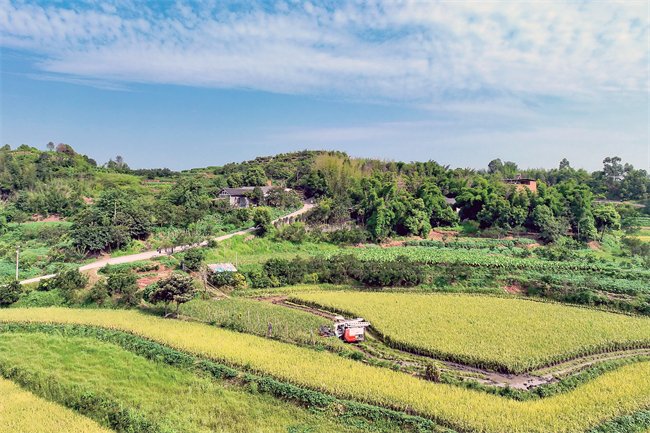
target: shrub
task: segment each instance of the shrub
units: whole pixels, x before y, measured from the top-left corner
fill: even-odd
[[[202,263],[204,258],[204,251],[198,248],[192,248],[186,251],[183,259],[185,267],[190,270],[194,271],[198,270]]]
[[[0,306],[5,306],[10,305],[18,301],[22,292],[22,288],[20,283],[16,280],[14,280],[0,286]]]

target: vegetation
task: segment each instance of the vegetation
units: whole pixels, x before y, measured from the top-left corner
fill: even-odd
[[[644,362],[629,365],[601,376],[573,391],[537,401],[519,402],[448,385],[422,381],[391,370],[368,366],[355,361],[245,334],[236,333],[195,323],[164,320],[130,311],[116,311],[100,310],[92,311],[53,309],[4,310],[0,320],[7,322],[41,322],[79,324],[112,328],[140,335],[148,339],[182,351],[224,363],[338,397],[371,403],[400,410],[408,409],[460,429],[490,432],[563,432],[587,430],[624,414],[629,414],[647,408],[650,403],[650,382],[636,379],[650,375],[650,363]]]
[[[107,433],[112,430],[102,427],[93,421],[77,414],[73,411],[38,397],[22,389],[10,381],[0,377],[0,394],[2,398],[0,409],[2,416],[0,420],[0,432],[5,433],[19,432],[26,433],[84,433],[88,432]]]
[[[316,417],[308,412],[259,393],[252,388],[226,387],[227,383],[192,373],[185,368],[176,368],[147,360],[114,345],[88,338],[30,333],[26,334],[3,334],[0,338],[0,367],[5,374],[16,375],[16,369],[20,374],[18,380],[25,381],[27,386],[35,386],[34,382],[47,383],[48,379],[65,389],[75,388],[79,399],[97,396],[138,413],[144,420],[132,430],[141,431],[185,432],[189,431],[206,432],[278,432],[294,426],[325,428],[330,431],[359,431],[336,422],[333,417]],[[102,419],[102,407],[84,409],[87,415],[117,430],[127,430],[117,423],[116,416]],[[147,421],[150,429],[146,429]]]
[[[650,347],[650,319],[603,312],[554,304],[517,299],[464,295],[437,294],[425,295],[388,293],[338,292],[315,292],[291,296],[291,300],[366,318],[394,347],[477,366],[506,372],[521,373],[581,356],[618,349]]]

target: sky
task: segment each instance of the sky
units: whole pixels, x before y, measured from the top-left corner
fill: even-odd
[[[175,170],[221,165],[289,151],[308,149],[342,150],[353,156],[409,161],[435,161],[453,167],[485,168],[492,158],[514,161],[522,168],[555,167],[566,157],[574,168],[601,169],[604,157],[617,155],[637,168],[650,167],[650,2],[646,1],[385,1],[214,1],[0,1],[0,143],[16,147],[24,143],[44,150],[47,142],[64,143],[102,163],[120,154],[132,168],[168,167]]]

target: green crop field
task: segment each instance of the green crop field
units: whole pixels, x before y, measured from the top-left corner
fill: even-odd
[[[192,355],[245,369],[252,372],[339,397],[417,413],[463,431],[488,432],[571,432],[587,430],[622,415],[633,413],[650,407],[650,362],[635,363],[605,374],[582,386],[569,392],[535,401],[521,402],[455,386],[428,382],[388,369],[378,368],[331,354],[197,323],[167,320],[134,311],[49,309],[9,309],[0,311],[0,321],[72,324],[101,327],[125,331]]]
[[[292,296],[297,301],[364,317],[396,347],[487,368],[519,373],[583,355],[621,348],[650,347],[650,318],[634,317],[580,308],[526,300],[462,295],[440,294],[423,295],[413,294],[348,292],[314,292]]]
[[[111,430],[101,426],[92,420],[80,415],[69,409],[38,397],[22,389],[17,385],[10,381],[0,377],[0,433],[84,433],[88,432],[103,433],[111,432]]]
[[[289,427],[301,426],[305,429],[318,427],[322,431],[353,432],[358,430],[341,424],[325,417],[317,417],[307,411],[269,396],[252,392],[246,392],[245,388],[229,386],[224,382],[197,376],[193,373],[144,359],[117,346],[86,337],[70,337],[37,333],[17,334],[0,334],[0,365],[5,369],[14,368],[44,377],[54,377],[59,386],[74,386],[84,391],[103,396],[124,406],[136,410],[148,420],[155,422],[161,430],[172,432],[270,432],[287,431]],[[86,431],[105,431],[99,428],[93,429],[91,423],[86,423]]]
[[[429,264],[456,263],[478,267],[509,269],[528,269],[542,271],[601,271],[609,269],[616,269],[617,264],[613,262],[603,263],[589,262],[585,260],[577,261],[548,261],[535,258],[520,258],[499,254],[492,254],[488,251],[480,250],[444,248],[412,247],[393,247],[389,248],[355,249],[348,249],[319,254],[326,258],[339,254],[354,254],[361,260],[393,261],[400,256],[404,256],[412,260]]]

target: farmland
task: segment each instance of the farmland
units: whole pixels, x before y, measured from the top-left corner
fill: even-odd
[[[78,414],[71,410],[40,398],[24,390],[9,380],[0,378],[0,415],[0,433],[20,432],[27,433],[83,433],[88,432],[107,433],[112,430],[100,426],[95,422]]]
[[[244,367],[257,374],[269,376],[304,387],[340,397],[403,410],[408,406],[415,412],[439,421],[451,427],[484,432],[523,432],[574,431],[592,428],[618,416],[642,410],[650,406],[650,363],[642,362],[626,366],[601,376],[571,392],[533,402],[518,402],[448,385],[423,382],[386,369],[379,369],[333,355],[195,323],[167,321],[131,311],[87,311],[50,308],[50,309],[4,310],[0,316],[2,322],[29,322],[75,324],[104,327],[126,331],[190,354],[234,366]]]
[[[194,431],[199,432],[273,432],[285,430],[289,427],[301,426],[305,429],[318,425],[331,431],[354,432],[359,430],[335,422],[333,418],[325,417],[320,419],[290,404],[280,402],[268,396],[253,392],[242,387],[226,387],[227,383],[199,376],[185,370],[150,361],[116,346],[89,338],[33,333],[0,335],[0,365],[4,371],[19,370],[22,378],[31,377],[45,384],[52,377],[60,388],[76,387],[86,393],[100,396],[106,402],[116,403],[137,413],[157,431],[178,432]],[[88,407],[87,414],[105,423],[100,412]],[[94,430],[89,421],[86,425],[86,431]],[[28,380],[23,379],[27,386],[35,385]],[[120,424],[112,424],[108,427],[117,428]]]
[[[540,302],[492,297],[442,294],[419,295],[414,294],[343,292],[313,292],[293,296],[291,300],[365,318],[373,323],[373,327],[395,347],[481,367],[516,373],[520,373],[580,356],[622,348],[650,347],[650,319],[609,313]]]

